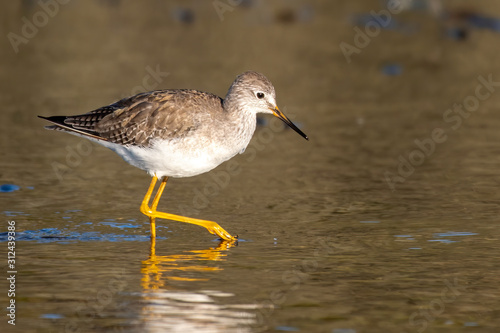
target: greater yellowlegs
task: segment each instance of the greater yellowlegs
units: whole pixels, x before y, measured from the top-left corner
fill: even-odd
[[[177,89],[173,90],[160,90],[142,93],[124,99],[82,115],[41,117],[55,124],[45,128],[52,130],[59,130],[87,138],[113,150],[130,164],[148,172],[153,178],[140,207],[141,212],[150,218],[151,228],[151,237],[155,238],[155,218],[160,218],[190,223],[202,226],[225,240],[235,240],[232,236],[215,222],[185,217],[157,211],[157,206],[167,181],[169,177],[189,177],[207,172],[239,153],[243,153],[250,141],[256,127],[256,113],[270,113],[280,119],[307,140],[307,136],[288,119],[277,107],[275,90],[271,82],[263,75],[254,71],[248,71],[236,77],[224,99],[213,94],[194,90]],[[162,180],[151,206],[148,206],[158,178]]]

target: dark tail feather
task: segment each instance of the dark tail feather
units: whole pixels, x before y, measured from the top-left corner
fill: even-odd
[[[67,118],[64,116],[56,116],[46,117],[38,115],[38,117],[46,120],[56,125],[60,126],[64,128],[68,128],[69,131],[68,125],[64,124],[64,120]],[[45,126],[45,128],[50,129],[54,128],[56,126]]]
[[[54,124],[54,125],[49,126],[45,126],[46,129],[51,130],[59,130],[78,133],[79,134],[101,140],[107,140],[95,134],[89,132],[74,128],[74,127],[65,123],[66,116],[54,116],[46,117],[38,115],[38,117],[46,120]]]

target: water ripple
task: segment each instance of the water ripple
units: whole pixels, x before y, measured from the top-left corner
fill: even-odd
[[[132,241],[149,241],[150,239],[149,235],[133,234],[115,234],[111,233],[89,232],[63,231],[56,228],[43,228],[45,229],[33,230],[27,230],[16,233],[16,241],[35,241],[39,243],[52,243],[50,242],[67,243],[73,241],[107,241],[111,242]],[[0,234],[0,241],[8,241],[8,233],[6,232]],[[157,237],[157,239],[166,239],[162,237]]]

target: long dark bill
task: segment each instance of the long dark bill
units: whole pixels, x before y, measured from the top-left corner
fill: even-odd
[[[307,135],[300,130],[299,128],[282,113],[277,106],[273,109],[271,109],[271,110],[275,116],[279,118],[281,120],[300,135],[307,140],[309,140]]]

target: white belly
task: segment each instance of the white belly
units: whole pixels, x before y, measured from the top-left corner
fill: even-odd
[[[175,177],[189,177],[208,172],[240,152],[242,148],[236,149],[233,146],[230,150],[226,147],[214,145],[208,145],[198,149],[196,143],[191,144],[188,140],[177,141],[173,140],[158,140],[152,144],[151,148],[146,148],[132,145],[124,146],[104,141],[100,141],[99,143],[111,149],[121,156],[125,161],[134,166],[148,172],[151,176],[155,175],[160,178],[164,176]]]

